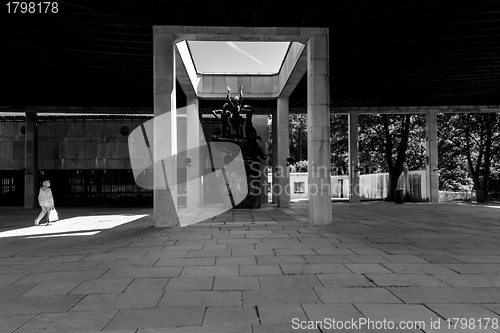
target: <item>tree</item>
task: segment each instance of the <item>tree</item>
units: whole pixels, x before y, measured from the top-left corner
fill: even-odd
[[[402,115],[372,114],[360,116],[359,151],[360,149],[359,159],[360,163],[369,169],[380,167],[381,171],[389,172],[389,190],[386,200],[394,200],[397,187],[397,182],[405,167],[408,169],[417,169],[423,166],[425,159],[425,146],[423,120],[421,115],[412,115],[408,114]],[[411,157],[408,161],[407,157]]]
[[[442,163],[447,170],[454,166],[462,170],[467,170],[467,174],[472,180],[474,189],[483,191],[485,198],[488,197],[490,179],[492,175],[496,176],[500,172],[498,163],[500,151],[500,116],[496,113],[484,113],[482,114],[446,114],[441,117],[442,136],[440,146],[446,157]]]

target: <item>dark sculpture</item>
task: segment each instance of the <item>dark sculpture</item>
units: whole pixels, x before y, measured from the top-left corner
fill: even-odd
[[[256,140],[263,141],[257,133],[252,121],[253,109],[251,105],[243,105],[243,101],[242,84],[239,87],[239,95],[232,98],[230,97],[231,88],[227,87],[227,101],[221,109],[211,111],[215,117],[222,120],[222,137],[214,137],[214,141],[218,141],[231,142],[236,144],[240,147],[245,166],[248,190],[248,194],[246,198],[236,206],[233,203],[233,208],[260,208],[260,159],[267,159],[267,155],[262,150]],[[233,160],[235,156],[234,151],[223,151],[227,154],[224,158],[225,164]],[[226,185],[229,192],[229,196],[231,196],[231,190],[229,185],[226,181]],[[241,117],[243,113],[246,114],[246,118]],[[243,132],[243,124],[245,125]]]

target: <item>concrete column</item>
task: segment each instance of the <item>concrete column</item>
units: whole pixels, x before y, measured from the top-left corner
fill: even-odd
[[[252,120],[258,136],[260,136],[263,142],[257,141],[264,154],[268,154],[267,144],[268,132],[267,119],[267,115],[254,115]],[[260,200],[261,203],[268,203],[268,195],[267,190],[268,182],[267,171],[268,163],[267,159],[261,160],[260,161],[260,176],[261,174],[260,183],[260,187],[261,191]]]
[[[427,196],[430,202],[439,202],[439,181],[438,160],[437,137],[437,110],[432,110],[427,112],[426,113],[426,122],[427,142],[426,146],[427,156],[426,176],[427,190]]]
[[[200,156],[200,150],[201,140],[203,133],[199,119],[199,99],[194,95],[193,97],[188,97],[187,102],[187,156],[191,161],[187,169],[187,209],[195,209],[201,207],[202,203],[201,169]]]
[[[349,183],[350,189],[349,200],[352,204],[360,201],[359,196],[360,189],[359,188],[359,173],[357,169],[359,163],[358,158],[358,112],[354,112],[348,114],[349,132],[349,139],[348,137],[349,145]]]
[[[327,29],[324,34],[313,35],[309,37],[307,44],[307,106],[308,128],[308,175],[309,191],[308,210],[310,223],[316,225],[323,225],[330,224],[332,220],[331,193],[330,140],[329,141],[330,127],[330,121],[329,52],[329,41]]]
[[[175,81],[175,45],[173,35],[160,33],[155,31],[153,36],[154,84],[154,117],[155,115],[153,148],[154,154],[154,203],[153,218],[155,227],[173,227],[178,225],[177,204],[177,186],[173,185],[177,182],[177,162],[175,156],[177,152],[177,126]]]
[[[277,204],[280,207],[290,207],[290,177],[289,168],[287,160],[290,156],[289,145],[289,98],[278,98],[276,123],[277,129],[277,169],[275,168],[276,172],[277,182],[279,185],[277,199],[278,197]]]
[[[272,116],[272,126],[271,130],[272,140],[272,163],[273,167],[272,174],[272,190],[271,188],[272,196],[272,201],[274,204],[278,204],[278,199],[276,194],[275,186],[278,182],[276,175],[276,172],[278,163],[277,156],[278,158],[277,143],[277,115],[275,112]],[[279,186],[276,187],[277,189]]]
[[[24,208],[34,208],[38,207],[38,154],[37,116],[37,113],[26,113],[25,124],[25,177],[24,200]]]

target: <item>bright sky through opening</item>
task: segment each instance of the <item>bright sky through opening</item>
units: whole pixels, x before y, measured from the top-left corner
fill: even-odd
[[[209,41],[189,41],[188,43],[195,66],[198,73],[216,73],[239,74],[274,74],[278,73],[289,46],[290,42],[231,42]]]

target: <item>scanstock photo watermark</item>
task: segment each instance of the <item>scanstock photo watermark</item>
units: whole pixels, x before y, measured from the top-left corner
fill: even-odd
[[[395,321],[384,318],[380,319],[373,319],[362,317],[360,318],[352,318],[348,320],[340,320],[333,318],[325,318],[322,320],[311,320],[307,321],[298,319],[293,317],[291,327],[294,330],[330,330],[343,332],[353,330],[370,330],[370,332],[381,330],[385,331],[389,330],[402,331],[408,330],[412,331],[429,329],[434,331],[443,329],[448,332],[464,330],[478,332],[491,332],[499,329],[499,319],[494,317],[470,318],[457,317],[444,319],[442,318],[429,318],[429,320],[405,320]]]
[[[170,194],[162,197],[171,199],[177,212],[177,196],[181,191],[188,202],[196,196],[200,197],[202,193],[209,193],[211,202],[228,203],[219,209],[206,212],[208,218],[224,213],[242,202],[250,192],[256,196],[261,196],[263,189],[267,192],[267,187],[261,186],[261,181],[267,179],[267,168],[260,168],[259,163],[250,163],[244,160],[240,147],[230,140],[216,140],[206,141],[202,125],[197,114],[197,108],[191,105],[159,115],[135,128],[128,137],[129,155],[136,185],[142,188],[171,192]],[[332,193],[332,189],[341,185],[337,183],[332,184],[330,167],[314,165],[314,161],[310,161],[307,187],[309,197],[327,193]],[[277,181],[271,188],[273,195],[292,194],[289,178],[289,166],[274,166],[273,171]],[[353,190],[359,194],[364,190],[359,183]],[[187,122],[188,126],[178,126],[177,123],[181,118]]]
[[[181,127],[176,125],[178,119],[189,118],[188,112],[192,105],[164,113],[142,124],[132,131],[128,138],[129,155],[136,185],[144,189],[163,190],[171,193],[164,198],[175,198],[180,187],[198,189],[193,193],[185,190],[189,202],[189,196],[199,196],[202,189],[199,184],[203,182],[203,190],[210,192],[211,202],[219,202],[230,201],[231,205],[212,211],[206,212],[208,218],[221,214],[243,201],[248,193],[248,189],[245,166],[240,148],[237,144],[229,142],[206,142],[202,126],[197,115],[193,117],[188,126]],[[221,191],[221,184],[227,187],[227,191]],[[177,200],[173,200],[174,207],[177,211]],[[186,175],[182,178],[177,176],[182,173]]]

